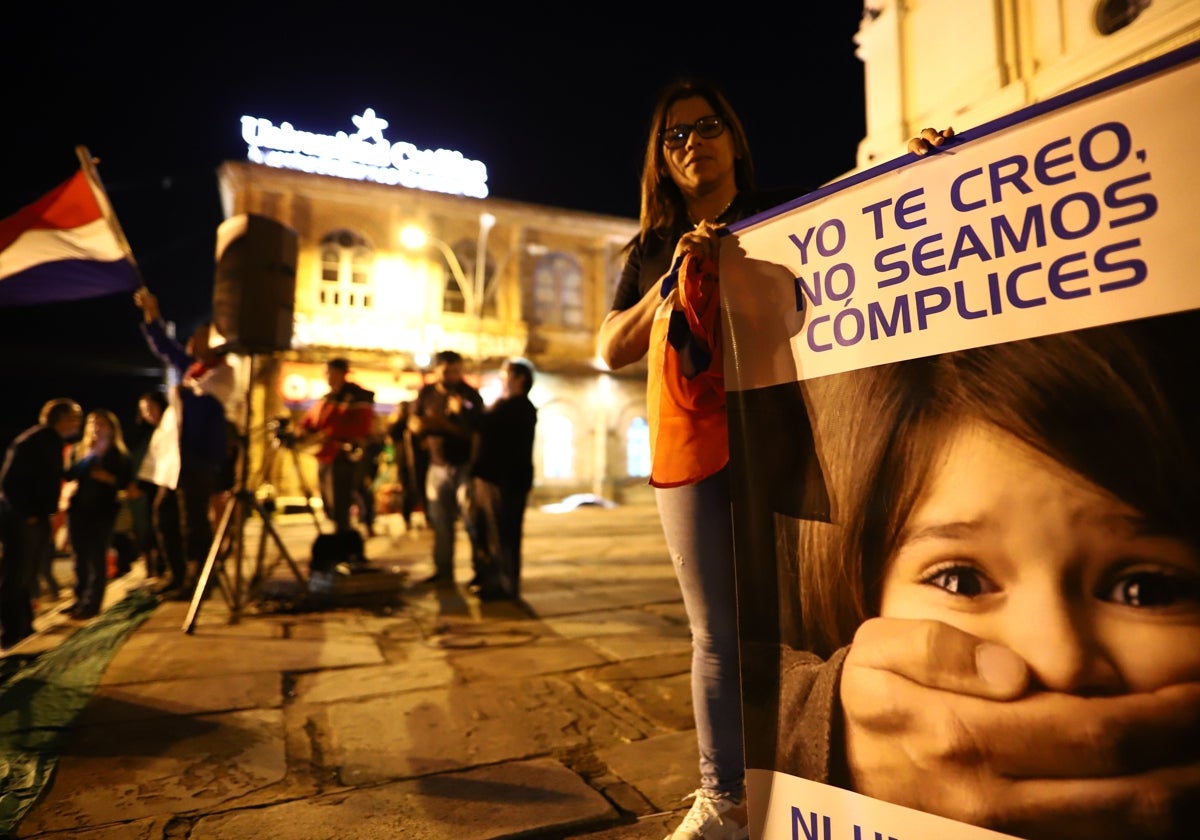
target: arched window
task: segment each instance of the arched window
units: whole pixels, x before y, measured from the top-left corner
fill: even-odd
[[[320,242],[320,281],[318,285],[318,305],[325,308],[360,309],[372,308],[373,302],[373,274],[374,252],[369,243],[361,236],[351,231],[343,229],[329,233]]]
[[[1095,8],[1095,21],[1098,31],[1103,35],[1110,35],[1127,26],[1151,5],[1152,0],[1099,0]]]
[[[539,258],[533,271],[533,320],[540,325],[580,328],[584,325],[583,272],[578,260],[566,253],[552,252]]]
[[[651,458],[650,452],[649,428],[646,418],[640,416],[632,418],[627,427],[625,436],[626,474],[631,477],[648,477],[650,473]]]
[[[547,479],[572,479],[575,475],[574,425],[569,418],[561,414],[548,414],[544,417],[539,418],[538,431],[542,439],[543,449],[542,475]]]

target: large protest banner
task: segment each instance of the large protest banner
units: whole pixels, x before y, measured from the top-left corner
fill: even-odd
[[[1200,160],[1200,45],[1195,44],[961,135],[960,140],[923,159],[910,154],[731,227],[721,251],[720,282],[724,318],[751,836],[755,840],[1108,836],[1138,819],[1115,802],[1156,818],[1156,836],[1194,836],[1195,826],[1169,824],[1187,809],[1148,809],[1146,797],[1062,785],[1119,772],[1069,764],[1078,743],[1054,743],[1086,730],[1095,699],[1152,693],[1195,707],[1200,673],[1200,502],[1196,436],[1200,426]],[[1002,645],[1026,661],[1027,689],[984,699],[948,689],[955,651],[996,653],[980,639]],[[1200,766],[1194,730],[1172,740],[1165,722],[1155,754],[1134,769]],[[991,773],[1011,782],[998,799],[971,785]]]

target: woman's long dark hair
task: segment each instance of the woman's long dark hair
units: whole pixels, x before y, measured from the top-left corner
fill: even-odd
[[[697,79],[685,79],[674,83],[663,91],[653,112],[641,176],[640,231],[635,240],[643,239],[651,233],[666,237],[687,221],[687,212],[682,194],[670,175],[661,137],[669,111],[676,101],[699,96],[707,101],[715,113],[724,120],[734,142],[735,158],[735,180],[739,192],[751,192],[754,188],[754,165],[742,123],[723,94],[711,83]]]

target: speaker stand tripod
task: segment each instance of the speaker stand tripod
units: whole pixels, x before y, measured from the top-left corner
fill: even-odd
[[[230,609],[230,624],[239,623],[247,593],[244,578],[245,544],[244,527],[251,514],[257,512],[262,523],[258,556],[259,572],[267,538],[271,538],[298,581],[307,587],[305,576],[291,555],[271,520],[270,513],[246,483],[249,472],[249,437],[252,389],[254,380],[254,355],[250,352],[245,401],[245,432],[241,437],[240,464],[234,489],[222,513],[205,561],[200,572],[190,606],[182,628],[188,634],[192,634],[211,581],[215,577]],[[234,563],[232,578],[225,566],[231,557]]]

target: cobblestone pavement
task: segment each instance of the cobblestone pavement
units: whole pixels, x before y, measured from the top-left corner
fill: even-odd
[[[302,574],[294,574],[272,539],[263,552],[264,588],[228,584],[200,604],[191,622],[188,602],[163,601],[116,653],[86,707],[74,723],[52,782],[18,827],[20,838],[244,840],[563,838],[662,838],[679,820],[698,778],[689,688],[690,641],[680,596],[652,502],[612,508],[588,506],[560,514],[532,508],[527,516],[522,602],[481,602],[467,591],[469,547],[460,534],[457,586],[434,588],[414,583],[431,572],[429,531],[407,531],[392,517],[366,545],[372,573],[339,580],[315,607],[305,577],[316,523],[304,514],[276,518],[276,531]],[[57,608],[43,609],[36,635],[12,650],[29,654],[61,643],[79,628]],[[243,529],[244,580],[257,564],[260,530],[254,520]],[[110,585],[109,605],[133,588],[150,585],[136,570]]]

